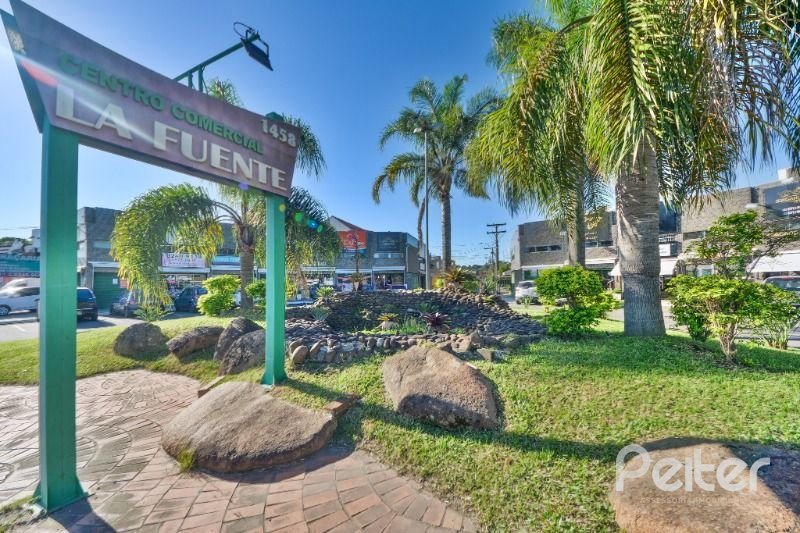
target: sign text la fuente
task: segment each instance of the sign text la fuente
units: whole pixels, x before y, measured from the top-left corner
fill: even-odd
[[[13,1],[14,17],[3,13],[4,22],[39,128],[43,112],[54,126],[80,134],[82,143],[178,171],[229,183],[243,184],[285,196],[289,194],[297,151],[299,129],[284,122],[272,120],[195,91],[107,49],[23,3]]]

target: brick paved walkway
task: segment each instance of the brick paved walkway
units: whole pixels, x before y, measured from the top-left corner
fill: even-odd
[[[182,531],[395,531],[399,532],[473,530],[473,524],[461,514],[422,489],[421,485],[402,477],[365,452],[340,449],[330,446],[304,461],[286,467],[232,475],[213,475],[200,472],[180,473],[176,462],[160,448],[161,425],[196,398],[197,382],[186,377],[142,371],[127,371],[84,379],[78,382],[78,473],[91,497],[28,527],[33,530],[105,531],[131,530],[167,532]],[[36,410],[38,390],[34,387],[0,387],[0,505],[30,494],[35,487],[38,467]]]

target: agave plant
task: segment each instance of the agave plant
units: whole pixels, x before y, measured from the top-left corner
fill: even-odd
[[[323,321],[329,316],[331,312],[329,308],[323,307],[316,307],[311,310],[311,314],[315,321]]]
[[[321,286],[317,291],[317,300],[324,300],[334,295],[336,290],[330,286]]]
[[[429,330],[435,332],[447,332],[450,328],[448,315],[438,312],[433,313],[426,313],[421,316],[422,320],[427,324]]]
[[[461,289],[468,282],[474,279],[474,274],[466,269],[459,267],[453,267],[446,271],[443,276],[445,287]]]

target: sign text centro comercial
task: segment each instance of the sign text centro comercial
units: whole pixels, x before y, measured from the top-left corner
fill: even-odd
[[[226,183],[243,184],[284,196],[289,196],[300,134],[298,129],[282,121],[274,121],[191,89],[134,62],[98,44],[18,0],[11,0],[14,16],[3,12],[3,22],[40,130],[44,114],[53,126],[79,134],[83,144],[185,173]]]

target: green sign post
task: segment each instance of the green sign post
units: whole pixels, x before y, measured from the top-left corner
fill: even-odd
[[[290,193],[299,137],[298,129],[272,117],[266,118],[195,91],[107,49],[18,0],[11,0],[13,14],[0,12],[34,117],[42,134],[40,356],[39,421],[40,480],[37,492],[40,505],[50,512],[84,497],[76,470],[76,254],[78,146],[85,145],[210,180],[265,191],[267,240],[266,340],[264,384],[272,385],[284,379],[285,199]]]

